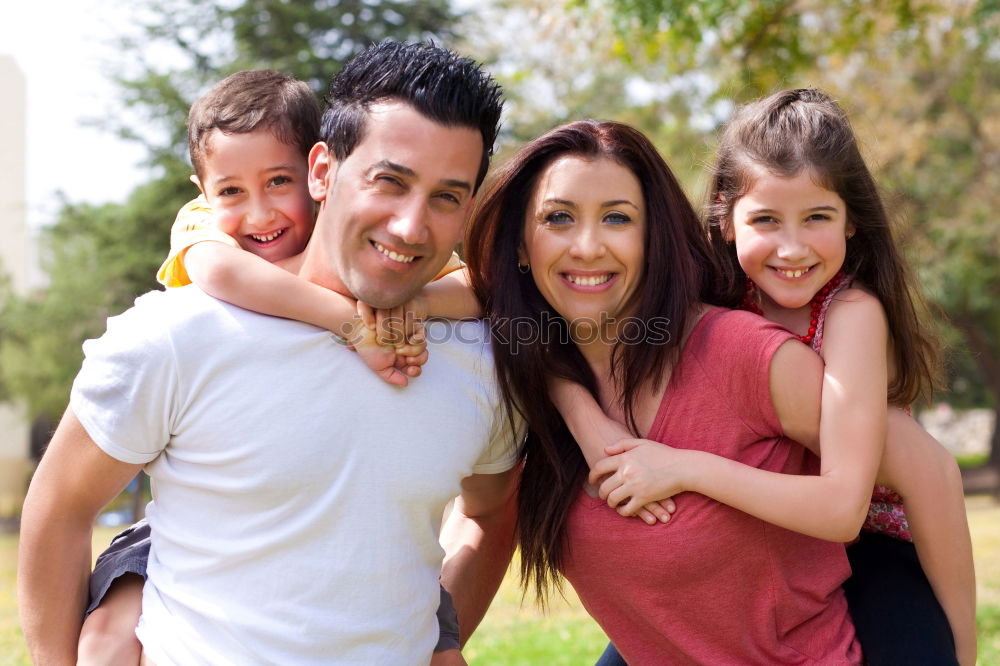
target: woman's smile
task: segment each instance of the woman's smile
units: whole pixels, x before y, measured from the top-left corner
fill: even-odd
[[[631,311],[637,287],[643,276],[645,232],[645,207],[641,186],[631,170],[608,158],[586,159],[573,154],[555,159],[540,175],[527,211],[521,255],[521,262],[530,266],[536,286],[552,307],[574,327],[581,325],[610,325]]]

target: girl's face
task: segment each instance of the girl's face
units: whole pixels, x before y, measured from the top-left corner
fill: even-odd
[[[761,289],[765,313],[770,305],[788,309],[808,308],[812,298],[842,267],[845,259],[847,238],[854,233],[853,226],[847,222],[845,203],[837,193],[816,184],[811,170],[804,170],[793,177],[781,177],[762,171],[753,186],[734,206],[730,239],[735,240],[739,263],[747,275]]]
[[[585,159],[578,156],[565,156],[556,159],[541,173],[527,208],[520,262],[529,264],[536,285],[545,299],[578,332],[613,333],[615,321],[629,314],[638,285],[643,276],[646,215],[641,185],[631,170],[607,158]]]

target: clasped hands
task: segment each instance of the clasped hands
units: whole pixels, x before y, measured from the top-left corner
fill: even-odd
[[[657,442],[644,439],[623,439],[604,449],[607,456],[594,464],[587,480],[597,487],[599,496],[622,516],[637,516],[648,524],[667,523],[677,507],[671,496],[687,490],[683,473],[686,467],[684,459],[688,452]]]
[[[349,337],[349,344],[361,357],[365,364],[389,384],[404,387],[408,385],[408,380],[421,374],[421,367],[428,359],[424,322],[427,315],[425,299],[420,294],[403,305],[387,309],[376,309],[361,301],[357,302],[357,322]]]

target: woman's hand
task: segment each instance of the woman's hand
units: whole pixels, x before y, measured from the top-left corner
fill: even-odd
[[[677,507],[670,498],[674,495],[685,490],[683,457],[686,452],[658,442],[640,439],[627,439],[606,448],[607,457],[597,462],[590,471],[589,482],[599,485],[599,496],[623,516],[637,515],[644,510],[648,511],[651,504],[667,511],[666,520],[661,512],[655,512],[660,522],[666,522]]]

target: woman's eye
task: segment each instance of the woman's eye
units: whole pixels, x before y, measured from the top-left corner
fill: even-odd
[[[807,218],[807,221],[817,221],[821,222],[830,220],[832,218],[828,214],[820,213],[814,213]]]
[[[773,216],[765,215],[761,215],[763,216],[758,216],[751,219],[751,223],[756,224],[770,224],[778,222]]]
[[[236,195],[240,193],[240,189],[234,186],[230,186],[221,189],[218,193],[218,195],[223,197]]]
[[[618,212],[613,212],[606,215],[604,219],[607,223],[615,225],[627,224],[627,223],[631,222],[631,218],[625,214]]]
[[[563,225],[571,223],[573,220],[571,216],[566,212],[562,211],[558,211],[547,214],[544,219],[546,223],[553,225]]]

